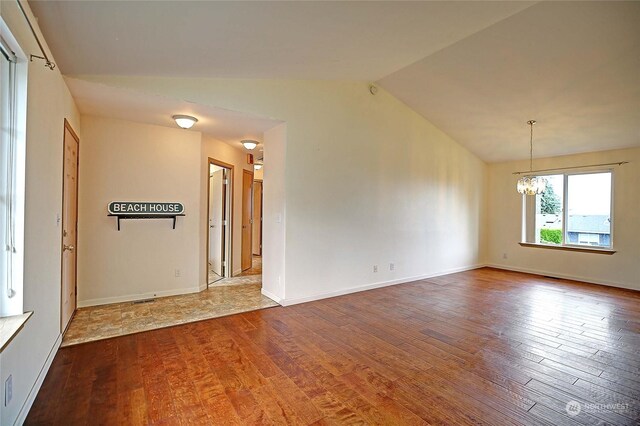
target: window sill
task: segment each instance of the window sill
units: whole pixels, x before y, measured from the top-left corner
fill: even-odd
[[[1,353],[24,326],[28,319],[32,316],[33,312],[28,312],[21,315],[10,316],[6,317],[0,317],[0,351]]]
[[[534,243],[520,242],[519,244],[524,247],[530,247],[547,249],[558,250],[570,251],[592,253],[610,255],[616,253],[616,250],[605,248],[579,247],[581,246],[554,245]]]

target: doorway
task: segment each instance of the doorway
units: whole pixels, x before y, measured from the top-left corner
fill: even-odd
[[[231,277],[232,267],[231,255],[232,251],[232,194],[233,165],[209,158],[208,163],[208,216],[207,239],[207,284],[211,285],[227,277]]]
[[[77,226],[78,190],[79,138],[65,118],[64,122],[63,153],[63,189],[62,212],[62,243],[61,266],[61,333],[65,331],[76,310],[77,302]]]

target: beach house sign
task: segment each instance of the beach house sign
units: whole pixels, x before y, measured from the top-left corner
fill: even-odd
[[[177,202],[127,202],[115,201],[108,204],[108,211],[110,215],[120,216],[167,216],[180,215],[184,214],[184,204]]]

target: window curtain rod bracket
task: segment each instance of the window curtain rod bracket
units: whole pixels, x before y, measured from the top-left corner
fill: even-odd
[[[30,61],[33,61],[34,58],[41,59],[45,61],[45,66],[51,70],[55,70],[56,64],[50,60],[44,49],[44,48],[39,39],[20,0],[15,0],[22,13],[30,29],[32,34],[34,37],[43,56],[41,56],[30,54]]]
[[[50,68],[48,69],[53,70],[56,66],[56,64],[52,62],[45,57],[40,56],[32,54],[30,54],[30,60],[32,63],[34,59],[38,59],[45,60],[45,67]]]
[[[623,161],[621,162],[617,162],[597,164],[578,166],[564,167],[544,169],[527,171],[521,171],[513,172],[512,175],[532,174],[543,172],[567,170],[605,166],[619,166],[630,163],[627,161]]]

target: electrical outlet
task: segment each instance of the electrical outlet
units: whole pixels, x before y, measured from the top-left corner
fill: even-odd
[[[175,277],[181,277],[181,273],[180,269],[175,269]]]
[[[12,399],[12,375],[9,375],[5,382],[5,406],[8,406]]]
[[[390,271],[394,271],[395,269],[395,265],[394,263],[390,263],[389,265],[389,269]]]
[[[378,272],[378,265],[373,265],[373,272],[376,273]]]
[[[508,257],[507,253],[503,253],[503,259],[507,259]]]

